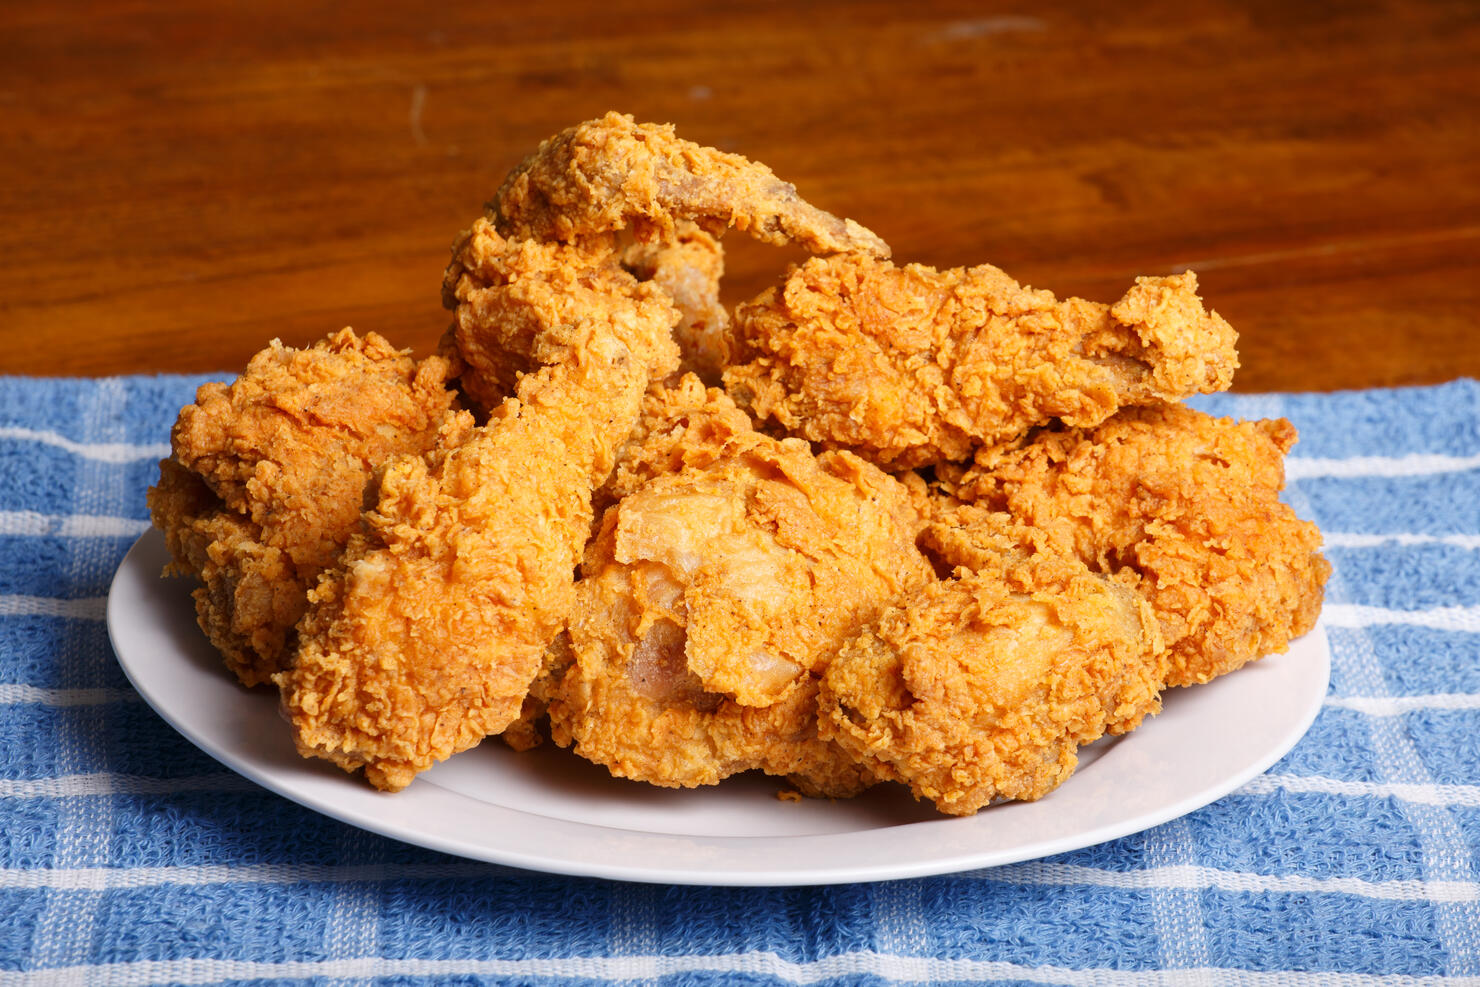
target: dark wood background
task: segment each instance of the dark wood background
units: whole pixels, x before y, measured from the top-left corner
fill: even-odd
[[[1432,382],[1480,372],[1480,3],[1088,3],[642,3],[336,4],[299,0],[239,4],[27,2],[0,6],[0,372],[57,375],[237,369],[273,336],[301,345],[348,324],[426,353],[447,324],[438,289],[449,246],[516,162],[545,136],[611,108],[678,125],[679,135],[764,161],[817,205],[864,222],[892,244],[896,258],[947,266],[992,262],[1032,286],[1111,301],[1138,275],[1195,268],[1206,300],[1241,332],[1237,390],[1316,390]],[[730,296],[760,291],[792,257],[730,238]]]

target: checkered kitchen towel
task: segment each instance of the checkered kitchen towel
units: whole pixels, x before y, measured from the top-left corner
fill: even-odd
[[[1292,396],[1216,396],[1196,403],[1221,415],[1290,417],[1303,434],[1290,462],[1289,503],[1324,529],[1334,570],[1325,613],[1333,655],[1332,687],[1310,733],[1268,773],[1208,807],[1146,832],[1045,860],[940,877],[815,888],[671,887],[552,876],[444,857],[335,822],[239,779],[197,750],[139,700],[119,670],[104,627],[104,597],[118,560],[147,526],[144,498],[178,407],[190,400],[198,378],[129,377],[98,380],[0,380],[0,985],[191,983],[939,983],[978,982],[1087,985],[1207,983],[1381,985],[1480,982],[1480,387],[1474,380],[1427,388]]]

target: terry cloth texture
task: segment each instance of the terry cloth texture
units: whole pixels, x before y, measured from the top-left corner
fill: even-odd
[[[1324,615],[1334,657],[1330,693],[1309,734],[1269,772],[1209,806],[1146,832],[1040,861],[932,878],[816,888],[671,887],[558,877],[456,859],[369,834],[297,806],[230,773],[168,727],[130,688],[111,650],[103,617],[110,578],[129,545],[147,529],[145,498],[178,408],[190,400],[199,377],[126,377],[98,380],[0,379],[0,984],[470,984],[479,983],[840,984],[987,983],[1097,985],[1224,983],[1322,985],[1480,984],[1480,383],[1321,395],[1219,396],[1197,401],[1203,409],[1244,418],[1286,416],[1300,428],[1286,500],[1322,526],[1334,570]]]

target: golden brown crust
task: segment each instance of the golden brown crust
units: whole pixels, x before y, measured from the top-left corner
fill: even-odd
[[[1057,420],[1076,425],[1097,425],[1120,407],[1227,388],[1236,364],[1233,329],[1199,302],[1194,275],[1140,279],[1117,304],[1108,306],[1025,288],[989,265],[944,271],[850,256],[811,259],[793,271],[785,283],[737,309],[732,333],[738,357],[723,376],[729,394],[755,417],[830,448],[848,448],[891,471],[969,459],[977,449],[1013,442],[1035,427]]]
[[[653,282],[671,298],[682,317],[674,332],[682,354],[681,370],[695,374],[707,384],[718,385],[724,367],[731,361],[732,344],[729,338],[730,316],[720,300],[720,284],[724,271],[724,251],[719,239],[687,221],[677,223],[673,240],[631,243],[622,253],[622,266],[640,280]]]
[[[313,591],[292,668],[276,676],[301,754],[326,758],[350,770],[363,766],[368,780],[381,789],[402,789],[419,771],[515,723],[547,647],[559,632],[573,599],[573,574],[591,526],[591,493],[611,469],[615,450],[635,422],[648,381],[675,369],[678,354],[669,332],[678,315],[661,293],[613,267],[571,268],[569,251],[503,239],[484,222],[470,236],[468,273],[456,287],[467,299],[465,359],[483,333],[498,330],[496,313],[518,311],[524,320],[519,346],[544,366],[519,378],[514,396],[493,409],[487,424],[424,457],[402,457],[383,469],[363,536],[354,539]]]
[[[1141,279],[1113,306],[1031,291],[991,266],[943,271],[887,263],[888,247],[865,228],[812,207],[764,166],[613,113],[553,136],[508,177],[486,214],[458,238],[441,287],[453,319],[436,356],[418,364],[377,337],[341,333],[306,351],[264,350],[234,385],[208,385],[181,415],[150,506],[179,569],[198,575],[200,622],[245,682],[275,681],[299,748],[395,791],[436,762],[497,732],[518,750],[551,738],[622,776],[674,787],[712,784],[737,771],[768,771],[810,796],[851,796],[882,778],[898,780],[947,813],[968,814],[999,798],[1037,799],[1069,775],[1079,746],[1154,713],[1163,684],[1201,682],[1286,643],[1313,624],[1329,567],[1316,552],[1319,536],[1278,501],[1289,423],[1221,423],[1166,402],[1227,386],[1236,362],[1233,330],[1200,302],[1193,274]],[[728,228],[818,254],[731,320],[719,298]],[[482,424],[454,405],[452,378]]]
[[[1171,652],[1170,685],[1202,683],[1264,655],[1285,651],[1290,641],[1314,627],[1330,565],[1318,552],[1322,540],[1315,525],[1301,520],[1278,497],[1284,481],[1283,456],[1296,439],[1293,427],[1284,420],[1241,422],[1214,418],[1178,404],[1126,410],[1095,429],[1043,433],[1022,449],[985,456],[957,482],[956,493],[985,509],[1006,512],[1033,530],[1042,543],[1077,557],[1142,594],[1155,609]]]
[[[518,240],[501,236],[488,218],[479,218],[460,236],[444,276],[443,303],[453,311],[453,322],[442,342],[442,354],[458,362],[462,390],[478,409],[490,410],[515,392],[520,378],[541,368],[578,359],[590,325],[604,320],[625,331],[639,361],[665,375],[674,367],[677,350],[668,335],[646,341],[634,335],[635,326],[663,321],[671,328],[680,317],[658,285],[642,284],[618,264],[610,243],[599,239],[571,244]],[[625,319],[633,326],[616,326]]]
[[[1090,573],[1081,563],[1061,557],[1005,555],[996,566],[935,583],[887,612],[846,645],[824,673],[819,701],[822,731],[884,777],[902,782],[946,814],[967,815],[999,799],[1038,799],[1064,781],[1077,766],[1077,748],[1103,735],[1131,730],[1147,715],[1158,711],[1165,663],[1149,608],[1132,593]]]
[[[324,567],[331,565],[358,526],[365,487],[375,469],[393,456],[430,449],[448,421],[471,425],[453,406],[454,394],[447,386],[448,364],[437,356],[418,362],[373,332],[360,337],[346,328],[305,349],[291,349],[276,342],[256,355],[235,382],[203,384],[194,403],[183,408],[172,432],[172,457],[163,464],[160,483],[148,495],[153,522],[164,532],[177,568],[203,581],[195,595],[199,623],[245,685],[260,684],[281,668],[293,626],[305,610],[307,592]]]
[[[731,429],[728,401],[691,386],[665,403],[677,412],[666,427],[656,419],[664,398],[650,394],[646,438],[630,448],[626,477],[640,482],[607,511],[600,535],[588,551],[570,630],[575,662],[553,691],[550,718],[556,739],[620,775],[670,787],[712,784],[735,772],[756,769],[787,777],[809,794],[851,795],[871,781],[871,774],[816,734],[815,700],[817,677],[845,638],[887,602],[928,582],[932,573],[912,543],[917,520],[903,486],[846,453],[814,458],[803,444]]]
[[[505,181],[492,205],[500,231],[514,237],[565,242],[630,228],[640,240],[673,242],[679,220],[689,220],[714,236],[731,227],[769,244],[796,243],[813,253],[862,252],[885,258],[889,248],[876,235],[853,221],[838,218],[803,201],[792,184],[784,182],[762,164],[678,138],[671,125],[638,124],[629,116],[612,112],[569,129],[543,142]]]

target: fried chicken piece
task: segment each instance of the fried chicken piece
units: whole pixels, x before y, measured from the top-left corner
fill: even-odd
[[[724,367],[730,362],[729,313],[720,301],[720,284],[724,271],[724,251],[719,239],[689,222],[676,223],[673,241],[638,242],[628,246],[622,254],[622,266],[642,281],[652,281],[670,297],[683,316],[674,333],[682,354],[681,370],[696,374],[705,384],[718,385]]]
[[[608,509],[600,535],[587,552],[570,629],[574,663],[553,689],[549,715],[555,740],[618,775],[668,787],[707,785],[750,768],[786,777],[806,794],[845,796],[872,784],[872,774],[816,734],[816,679],[842,642],[889,601],[934,577],[913,543],[917,521],[902,485],[850,454],[829,453],[817,459],[799,440],[779,441],[733,425],[745,418],[716,391],[705,392],[693,377],[667,406],[682,410],[663,424],[654,413],[616,471],[619,482],[639,484]],[[650,414],[664,402],[650,394]]]
[[[611,112],[599,119],[584,122],[547,140],[506,178],[492,206],[500,232],[510,237],[567,242],[630,227],[639,241],[675,242],[680,220],[690,220],[712,236],[732,227],[769,244],[795,243],[816,254],[855,252],[887,258],[889,247],[869,230],[851,220],[840,219],[801,200],[794,186],[779,179],[764,165],[676,137],[672,125],[637,124],[631,116]]]
[[[193,592],[199,625],[244,685],[258,685],[280,670],[296,623],[307,607],[307,593],[322,570],[333,562],[358,526],[364,489],[375,468],[396,455],[423,453],[437,441],[440,430],[472,427],[467,413],[454,410],[446,360],[435,357],[419,362],[372,332],[361,338],[346,328],[305,349],[291,349],[276,342],[254,356],[235,382],[202,384],[193,403],[183,408],[172,431],[172,456],[161,464],[160,482],[147,493],[153,523],[164,532],[176,572],[197,576],[202,585]]]
[[[611,469],[614,451],[633,425],[649,381],[675,369],[678,355],[670,333],[678,315],[661,292],[603,261],[580,266],[579,257],[558,246],[505,240],[485,225],[474,237],[478,254],[467,272],[487,313],[516,313],[531,356],[546,365],[519,378],[515,396],[494,408],[488,421],[460,443],[389,463],[372,492],[375,505],[364,514],[365,533],[350,542],[339,565],[326,572],[312,593],[293,666],[276,676],[301,754],[326,758],[350,771],[361,767],[374,786],[397,791],[427,767],[515,723],[548,647],[561,628],[572,602],[574,573],[592,524],[591,495]]]
[[[1022,449],[985,455],[953,485],[957,494],[981,511],[1005,511],[1032,528],[1043,547],[1073,555],[1141,594],[1155,610],[1170,652],[1169,686],[1205,682],[1267,654],[1286,651],[1290,641],[1313,628],[1331,565],[1318,553],[1322,536],[1314,524],[1301,520],[1278,497],[1284,483],[1283,457],[1296,440],[1295,428],[1283,419],[1249,422],[1215,418],[1180,405],[1127,409],[1093,430],[1044,431]],[[968,514],[958,514],[958,522],[970,525]]]
[[[620,265],[664,290],[684,316],[676,331],[684,353],[684,367],[716,382],[729,353],[728,314],[717,298],[724,258],[717,238],[730,227],[770,244],[797,243],[812,252],[860,251],[887,257],[888,247],[864,227],[811,206],[762,164],[676,138],[671,127],[636,123],[630,117],[612,113],[549,138],[507,178],[480,224],[586,271]],[[507,292],[501,300],[510,310],[491,312],[462,285],[467,271],[481,262],[476,243],[487,234],[476,227],[460,238],[444,278],[443,301],[457,316],[441,345],[444,355],[466,357],[462,386],[476,404],[488,409],[511,393],[519,376],[542,364],[527,350],[542,316],[521,311],[529,293]],[[536,297],[548,299],[553,295],[541,287],[530,289]],[[638,242],[623,245],[617,234],[625,231]]]
[[[841,256],[811,259],[792,271],[786,282],[736,310],[733,330],[736,364],[724,372],[726,390],[754,417],[829,448],[847,448],[891,471],[969,459],[977,448],[1009,443],[1053,419],[1080,426],[1097,425],[1121,407],[1225,389],[1237,364],[1233,328],[1199,302],[1194,274],[1140,279],[1117,303],[1109,306],[1079,299],[1057,300],[1047,291],[1027,289],[991,265],[941,271],[915,264],[898,267],[886,261]]]
[[[885,778],[898,781],[945,813],[966,816],[999,799],[1038,799],[1066,780],[1077,766],[1077,748],[1104,735],[1127,732],[1158,710],[1166,663],[1151,610],[1134,593],[1092,573],[1077,559],[1012,551],[978,556],[984,567],[935,583],[890,609],[846,644],[825,671],[819,698],[821,730]]]

